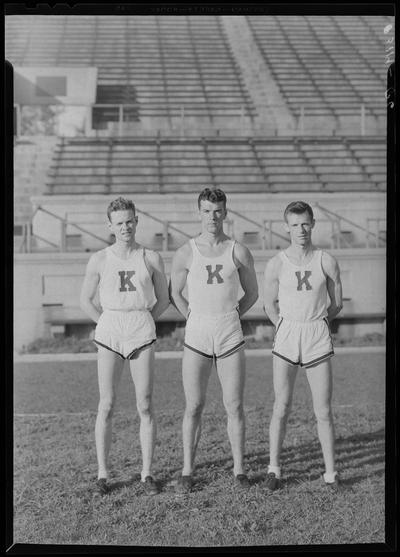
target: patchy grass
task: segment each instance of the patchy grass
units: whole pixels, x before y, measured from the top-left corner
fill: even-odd
[[[111,493],[103,497],[96,496],[93,489],[96,472],[94,426],[98,396],[95,362],[16,364],[14,386],[15,429],[14,438],[14,543],[195,547],[385,543],[384,476],[385,461],[384,430],[384,354],[369,354],[367,359],[361,355],[339,355],[334,358],[335,377],[333,406],[337,441],[337,461],[347,489],[341,494],[332,493],[320,483],[323,464],[307,381],[300,370],[283,453],[284,486],[279,492],[268,493],[263,486],[268,460],[268,426],[273,403],[271,358],[247,358],[247,376],[245,396],[246,428],[246,465],[252,485],[248,493],[235,491],[232,480],[232,462],[219,383],[214,372],[211,378],[204,412],[202,437],[198,448],[195,491],[187,495],[174,495],[174,485],[182,465],[181,425],[184,403],[179,360],[157,360],[154,395],[158,429],[154,472],[162,490],[158,497],[144,495],[140,481],[141,458],[138,434],[139,422],[135,409],[133,385],[126,369],[121,380],[113,429]]]
[[[86,353],[97,352],[97,348],[94,342],[90,339],[83,339],[72,336],[62,336],[54,338],[38,338],[29,344],[21,349],[21,354],[62,353]],[[347,338],[342,338],[336,335],[332,335],[335,346],[384,346],[386,342],[385,335],[378,333],[370,333],[361,337]],[[183,335],[179,334],[171,334],[170,336],[157,339],[155,346],[157,351],[179,351],[183,349]],[[246,348],[272,348],[273,340],[269,339],[257,339],[252,336],[246,336]]]

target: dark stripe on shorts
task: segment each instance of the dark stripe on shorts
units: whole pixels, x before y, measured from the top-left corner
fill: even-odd
[[[115,353],[121,357],[123,359],[125,359],[125,357],[121,354],[115,350],[114,350],[106,345],[105,345],[100,342],[96,340],[93,340],[93,342],[102,347],[105,348],[110,351]]]
[[[276,328],[275,335],[276,336],[277,331],[278,333],[279,327],[280,327],[283,320],[283,318],[281,317],[278,323]]]
[[[300,362],[294,362],[280,354],[273,350],[272,349],[272,354],[273,354],[279,357],[289,363],[296,366],[300,364]]]
[[[185,343],[183,343],[183,347],[184,346],[197,353],[205,357],[213,359],[214,357],[214,355],[210,355],[202,352],[196,349]]]
[[[324,318],[323,318],[327,325],[330,339],[331,343],[331,346],[333,352],[333,340],[331,332],[330,324],[328,318],[326,317]]]
[[[134,349],[126,358],[127,359],[132,359],[135,354],[144,349],[150,346],[156,342],[156,339],[152,339],[151,341],[139,347]]]
[[[230,349],[226,352],[220,355],[214,357],[217,359],[228,357],[240,349],[245,343],[245,342],[243,339],[242,341],[232,348]]]
[[[271,348],[274,348],[277,334],[279,328],[284,318],[280,317],[275,329],[273,341],[273,347]]]
[[[315,364],[319,363],[330,357],[334,354],[334,353],[333,349],[332,351],[310,362],[306,363],[301,363],[300,365],[303,367],[308,367]]]

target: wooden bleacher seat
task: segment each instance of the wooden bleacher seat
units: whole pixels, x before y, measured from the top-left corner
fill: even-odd
[[[243,111],[251,119],[256,112],[250,95],[247,91],[241,74],[238,70],[218,18],[214,16],[206,17],[179,16],[171,15],[159,18],[155,16],[126,16],[122,18],[113,16],[89,16],[84,19],[67,16],[34,17],[22,25],[11,17],[6,23],[8,58],[16,65],[33,66],[94,66],[98,68],[98,103],[114,104],[137,102],[137,107],[126,109],[124,113],[126,121],[136,121],[142,117],[152,116],[179,117],[184,105],[186,116],[223,117],[228,118]],[[118,121],[118,108],[94,107],[93,119],[95,129],[107,129],[107,123]]]
[[[247,20],[257,44],[281,91],[282,95],[294,116],[299,117],[301,105],[309,116],[327,116],[338,117],[359,113],[361,104],[365,106],[367,114],[374,116],[384,114],[385,108],[379,95],[385,87],[386,72],[377,53],[381,51],[381,29],[375,16],[371,22],[361,17],[339,17],[321,18],[313,16],[294,19],[290,17],[281,18],[277,16],[262,18],[255,16],[247,16]],[[337,89],[339,82],[341,91]]]
[[[333,138],[315,141],[307,138],[262,140],[254,139],[249,143],[247,139],[193,139],[183,140],[173,139],[159,140],[155,138],[139,140],[121,139],[95,139],[62,141],[56,150],[48,179],[49,193],[56,194],[91,193],[112,193],[197,191],[201,187],[212,187],[215,183],[230,191],[262,192],[269,191],[368,191],[385,188],[386,168],[384,139],[371,138],[355,144],[352,139]]]

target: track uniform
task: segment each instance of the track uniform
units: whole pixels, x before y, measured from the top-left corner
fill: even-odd
[[[279,253],[282,263],[279,279],[278,301],[279,305],[279,319],[276,329],[272,353],[292,364],[307,367],[314,365],[332,356],[334,352],[327,316],[328,294],[325,274],[322,267],[322,250],[314,250],[311,260],[307,263],[300,266],[291,262],[284,251]]]
[[[117,353],[123,358],[129,359],[133,357],[137,351],[155,342],[156,338],[155,324],[150,310],[156,302],[152,279],[145,262],[145,248],[140,248],[133,252],[130,258],[126,260],[120,258],[114,254],[111,247],[105,248],[106,256],[104,268],[101,274],[99,285],[99,297],[103,312],[100,317],[95,330],[94,342],[99,345]]]
[[[189,240],[192,250],[192,261],[187,278],[189,313],[186,325],[184,346],[204,356],[211,358],[221,358],[229,356],[238,350],[244,343],[238,308],[238,296],[240,283],[238,271],[233,258],[233,253],[235,241],[229,240],[227,249],[220,255],[216,257],[206,257],[201,254],[194,239]]]

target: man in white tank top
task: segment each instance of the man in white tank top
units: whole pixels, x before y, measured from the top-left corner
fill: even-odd
[[[327,485],[337,489],[340,483],[335,466],[334,443],[334,429],[331,408],[332,384],[332,373],[330,359],[333,354],[329,323],[342,309],[342,288],[338,263],[332,255],[318,249],[312,244],[311,235],[315,223],[312,208],[301,200],[288,205],[284,213],[285,229],[290,234],[290,246],[267,262],[265,272],[264,307],[267,315],[276,328],[273,349],[273,379],[275,399],[270,426],[270,461],[266,482],[267,488],[274,490],[280,487],[281,471],[280,457],[287,424],[298,366],[305,368],[312,395],[314,411],[326,470],[323,477]]]
[[[243,315],[258,299],[258,288],[253,259],[248,249],[230,238],[223,232],[223,223],[227,215],[225,194],[221,189],[211,190],[207,188],[199,194],[198,205],[202,230],[200,235],[184,244],[175,254],[172,264],[170,289],[172,302],[187,320],[185,334],[182,374],[186,405],[183,422],[184,467],[176,489],[181,492],[188,492],[192,488],[195,455],[201,428],[201,414],[204,406],[208,381],[214,360],[222,388],[224,404],[227,414],[227,427],[233,455],[235,483],[239,487],[247,488],[250,484],[244,470],[244,452],[245,426],[243,410],[243,399],[245,375],[244,342],[239,316]],[[245,294],[239,299],[239,286]]]
[[[116,392],[121,376],[125,360],[129,360],[130,370],[135,387],[137,408],[140,419],[140,434],[142,457],[141,479],[148,494],[156,494],[159,488],[153,478],[151,469],[155,442],[156,428],[152,399],[154,368],[154,342],[156,337],[154,320],[169,306],[168,285],[160,255],[137,244],[135,237],[138,219],[133,202],[119,197],[107,208],[108,226],[115,237],[115,243],[93,254],[88,263],[80,297],[82,310],[97,324],[94,339],[98,347],[98,379],[100,396],[95,431],[98,470],[97,489],[102,495],[110,490],[108,463],[112,432],[112,417],[115,404]],[[95,299],[98,292],[99,302]]]

